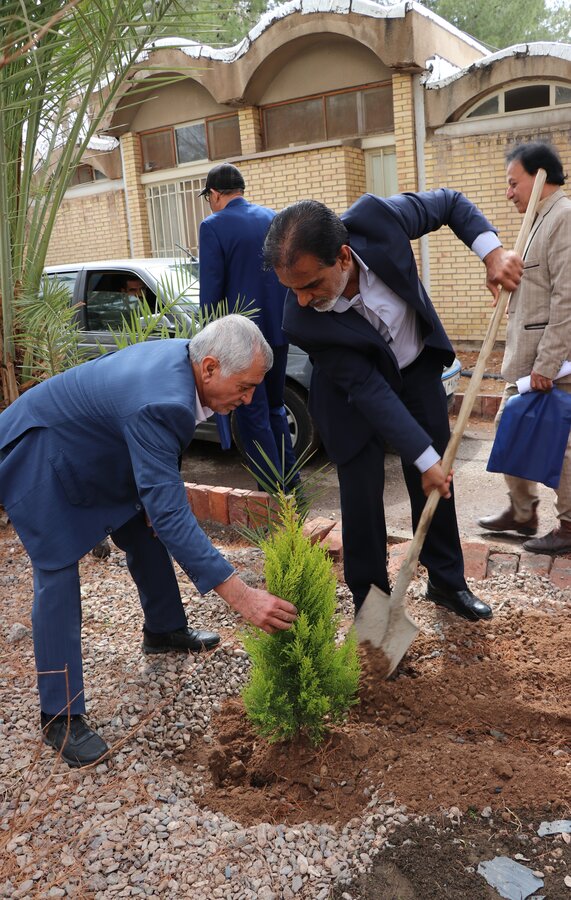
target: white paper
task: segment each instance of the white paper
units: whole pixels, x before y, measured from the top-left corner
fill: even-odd
[[[516,383],[520,394],[523,394],[531,391],[531,376],[525,376],[518,379]],[[571,374],[571,361],[568,360],[563,363],[559,371],[553,380],[556,380],[567,375]]]

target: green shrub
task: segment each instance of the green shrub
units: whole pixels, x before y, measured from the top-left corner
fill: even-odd
[[[302,532],[302,525],[295,508],[295,499],[281,494],[279,500],[281,525],[260,543],[265,555],[265,573],[267,590],[295,604],[299,616],[289,630],[270,634],[257,630],[246,635],[245,645],[252,662],[250,679],[243,692],[246,711],[257,732],[271,742],[306,735],[315,745],[322,740],[329,724],[339,721],[356,700],[360,672],[356,638],[352,629],[341,644],[335,644],[339,618],[335,613],[336,600],[335,596],[336,582],[331,560],[319,545],[312,545]]]

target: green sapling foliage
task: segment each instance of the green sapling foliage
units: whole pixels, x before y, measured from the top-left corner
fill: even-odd
[[[244,642],[252,663],[250,679],[243,692],[246,711],[257,732],[271,742],[306,735],[315,745],[322,740],[330,724],[340,721],[356,699],[360,672],[356,637],[352,629],[341,643],[335,643],[339,617],[335,615],[336,598],[335,593],[336,581],[331,560],[320,545],[312,545],[302,532],[302,524],[296,512],[295,498],[280,494],[279,501],[281,527],[274,529],[261,544],[265,557],[265,573],[267,590],[295,604],[298,612],[297,619],[289,630],[270,635],[258,629],[248,633]]]

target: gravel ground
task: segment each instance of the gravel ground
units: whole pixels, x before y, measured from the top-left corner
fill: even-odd
[[[0,898],[91,897],[102,900],[113,897],[270,899],[298,897],[319,900],[340,895],[351,878],[370,871],[375,855],[399,829],[423,821],[370,786],[364,799],[362,814],[340,824],[260,822],[247,827],[200,803],[210,776],[205,762],[214,740],[210,721],[228,699],[239,695],[249,664],[239,639],[240,622],[215,594],[200,597],[185,578],[180,580],[191,623],[220,631],[223,644],[207,656],[145,656],[140,652],[141,611],[121,553],[114,551],[106,562],[87,557],[81,563],[84,624],[84,664],[90,724],[98,728],[114,750],[111,759],[90,770],[71,770],[40,743],[30,624],[31,566],[10,526],[0,529],[0,647],[3,660],[0,677]],[[530,609],[545,605],[552,614],[569,608],[569,598],[543,582],[530,580],[524,588],[504,576],[486,583],[486,599],[524,589]],[[253,583],[258,580],[258,550],[236,546],[225,553]],[[204,761],[185,773],[174,763],[191,746]],[[345,588],[339,587],[340,608],[349,617],[350,609]],[[423,627],[431,628],[431,607],[427,607]]]

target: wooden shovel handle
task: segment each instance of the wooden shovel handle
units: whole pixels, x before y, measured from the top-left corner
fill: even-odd
[[[445,474],[449,473],[472,410],[481,382],[487,361],[495,343],[498,331],[511,293],[502,288],[492,315],[468,388],[466,392],[450,439],[442,460],[442,467]],[[435,488],[428,497],[412,540],[407,555],[400,568],[391,596],[397,597],[403,602],[409,584],[412,579],[425,538],[440,498],[439,493]],[[542,169],[538,169],[527,209],[514,248],[515,252],[521,256],[524,251],[536,213],[537,207],[546,179],[546,172]]]

